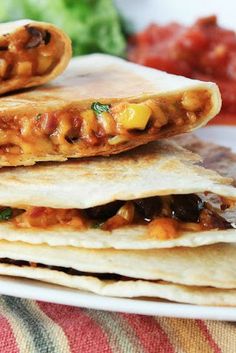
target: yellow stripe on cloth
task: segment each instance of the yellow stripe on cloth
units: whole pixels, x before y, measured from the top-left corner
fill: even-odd
[[[221,349],[223,353],[235,353],[236,351],[236,323],[215,321],[205,321],[205,323],[207,327],[209,332],[216,343]]]
[[[215,351],[209,344],[203,333],[195,320],[178,319],[162,318],[154,317],[166,333],[171,343],[175,348],[176,352],[181,353],[215,353]]]

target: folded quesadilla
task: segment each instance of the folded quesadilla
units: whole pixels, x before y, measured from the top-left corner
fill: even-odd
[[[164,140],[139,147],[137,149],[108,158],[103,157],[68,161],[62,164],[43,164],[30,167],[9,168],[0,170],[0,192],[1,198],[0,219],[0,239],[38,244],[45,243],[55,246],[59,245],[64,246],[71,245],[77,247],[100,248],[135,249],[170,248],[176,246],[196,246],[224,241],[231,242],[236,238],[234,208],[236,197],[236,188],[230,185],[231,180],[198,165],[199,156]]]
[[[39,85],[45,83],[59,75],[66,67],[71,57],[71,43],[69,37],[61,30],[52,24],[27,20],[14,21],[16,22],[0,23],[0,30],[0,94],[19,89]],[[9,115],[3,115],[1,120],[1,130],[5,130],[3,126],[8,120]]]
[[[219,90],[215,84],[193,80],[133,64],[118,58],[100,54],[96,54],[73,59],[67,70],[52,83],[34,90],[1,98],[0,119],[0,166],[31,165],[38,161],[63,161],[70,157],[82,157],[98,155],[108,155],[120,152],[151,141],[193,130],[205,124],[219,112],[221,104]]]
[[[51,247],[44,244],[40,245],[31,245],[23,243],[0,241],[0,274],[10,276],[24,277],[69,287],[93,292],[102,295],[120,297],[156,297],[176,301],[198,304],[236,306],[236,244],[222,244],[192,248],[184,248],[145,250],[121,250],[107,249],[99,250],[70,247]]]

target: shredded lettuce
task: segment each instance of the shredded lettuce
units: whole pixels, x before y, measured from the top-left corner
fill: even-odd
[[[104,52],[114,55],[123,56],[125,51],[125,40],[121,28],[120,19],[112,0],[20,0],[0,1],[0,21],[2,22],[25,18],[54,23],[65,30],[72,40],[73,46],[73,55],[92,53],[90,52]]]

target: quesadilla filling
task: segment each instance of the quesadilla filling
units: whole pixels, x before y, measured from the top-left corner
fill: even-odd
[[[98,149],[109,145],[110,147],[119,144],[124,144],[141,137],[144,133],[146,138],[155,136],[166,137],[186,130],[195,125],[197,121],[207,114],[208,114],[212,106],[210,94],[205,90],[196,90],[165,98],[148,99],[142,102],[115,102],[111,104],[106,103],[94,102],[83,108],[72,108],[60,111],[55,111],[40,113],[34,115],[30,117],[23,114],[14,116],[0,115],[0,154],[4,154],[7,159],[23,153],[28,154],[42,155],[49,154],[67,154],[72,155],[78,152],[78,148],[88,149],[94,146]]]
[[[12,79],[27,78],[33,76],[39,76],[47,74],[53,70],[60,60],[63,50],[63,43],[53,34],[46,30],[32,26],[27,25],[13,33],[5,34],[0,40],[0,80],[4,81]]]
[[[159,196],[129,201],[116,201],[100,206],[84,209],[59,209],[44,207],[29,207],[25,209],[15,209],[8,207],[2,207],[0,211],[0,220],[12,223],[13,226],[21,228],[29,228],[33,227],[44,228],[49,228],[57,225],[70,227],[79,230],[85,230],[91,228],[97,228],[108,232],[112,230],[130,225],[136,226],[141,225],[147,226],[147,236],[163,240],[177,237],[182,233],[186,231],[201,231],[215,229],[226,229],[233,228],[234,224],[233,219],[229,220],[224,216],[227,209],[232,209],[234,205],[231,200],[226,200],[214,195],[217,200],[219,206],[214,206],[208,201],[204,200],[205,196],[200,197],[194,194],[183,195]]]

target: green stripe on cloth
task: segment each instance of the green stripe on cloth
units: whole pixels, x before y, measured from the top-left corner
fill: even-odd
[[[25,352],[35,353],[35,347],[33,342],[32,341],[31,336],[24,324],[22,324],[22,320],[15,311],[12,311],[5,303],[3,296],[1,296],[0,301],[0,311],[2,316],[4,316],[9,323],[16,341],[19,351],[19,353],[27,353]],[[13,349],[12,348],[11,342],[6,343],[5,341],[5,345],[7,344],[8,353],[12,353]],[[0,344],[0,353],[3,347]]]
[[[2,296],[4,302],[6,306],[20,318],[22,324],[27,330],[30,334],[33,343],[35,348],[34,352],[29,353],[58,353],[55,348],[55,344],[52,339],[50,334],[45,328],[42,322],[27,308],[26,304],[26,300],[7,296]]]
[[[94,320],[102,327],[104,331],[107,335],[108,339],[111,349],[114,353],[121,353],[125,352],[132,353],[145,353],[141,346],[138,338],[135,333],[132,329],[118,314],[110,312],[101,311],[89,309],[83,309],[89,317],[90,317]]]

